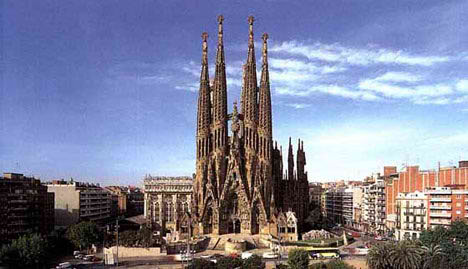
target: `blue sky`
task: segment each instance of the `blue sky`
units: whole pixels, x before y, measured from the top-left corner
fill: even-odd
[[[310,181],[357,179],[381,170],[384,165],[420,164],[424,168],[436,168],[438,160],[443,165],[455,164],[461,159],[468,159],[468,26],[468,1],[327,1],[73,1],[5,1],[1,2],[0,171],[15,171],[47,179],[72,178],[107,184],[139,184],[144,175],[192,175],[195,164],[195,128],[197,95],[201,56],[201,32],[209,32],[210,75],[214,74],[213,66],[216,45],[217,15],[225,16],[224,32],[230,104],[240,98],[241,68],[247,53],[248,15],[254,15],[257,60],[261,61],[260,44],[262,32],[269,32],[270,65],[275,139],[286,148],[288,136],[304,139]]]

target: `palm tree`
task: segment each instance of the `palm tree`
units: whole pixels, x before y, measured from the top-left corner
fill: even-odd
[[[445,254],[439,244],[432,244],[428,247],[429,246],[423,246],[421,247],[422,251],[422,267],[423,269],[436,268],[442,268],[442,264],[444,263],[445,258]]]
[[[369,251],[366,259],[366,263],[367,263],[370,269],[389,269],[393,268],[391,262],[390,258],[389,253],[393,250],[394,246],[392,243],[388,242],[389,243],[381,243],[373,246]]]
[[[401,241],[390,251],[389,255],[393,265],[393,268],[400,269],[410,269],[419,268],[421,263],[421,250],[414,242],[408,241]]]

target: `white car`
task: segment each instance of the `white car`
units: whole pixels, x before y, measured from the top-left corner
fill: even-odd
[[[58,269],[67,268],[71,268],[72,266],[70,262],[63,262],[65,263],[61,263],[55,268]]]
[[[277,253],[269,252],[265,252],[267,253],[263,253],[262,257],[266,259],[274,259],[278,258],[279,255]]]
[[[250,258],[253,254],[249,252],[244,252],[241,254],[241,258],[243,259],[247,259]]]

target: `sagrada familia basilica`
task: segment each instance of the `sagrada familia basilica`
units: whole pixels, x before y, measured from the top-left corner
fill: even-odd
[[[231,233],[254,234],[269,234],[278,235],[281,231],[280,219],[286,222],[286,215],[293,215],[296,219],[296,227],[300,228],[308,212],[308,180],[304,167],[306,163],[303,142],[298,140],[295,162],[291,138],[289,142],[287,171],[283,174],[283,159],[282,150],[273,139],[272,111],[267,48],[268,34],[263,34],[262,63],[261,79],[258,86],[253,27],[254,19],[251,15],[248,20],[249,31],[247,59],[243,67],[243,84],[239,111],[235,101],[231,113],[228,112],[226,73],[223,39],[223,16],[218,16],[218,34],[215,70],[214,78],[210,81],[208,58],[208,33],[202,33],[202,57],[198,107],[196,141],[196,174],[193,183],[193,192],[191,204],[191,221],[194,234],[222,234]]]

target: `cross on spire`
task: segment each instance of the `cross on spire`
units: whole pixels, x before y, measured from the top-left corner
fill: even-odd
[[[208,38],[208,33],[207,32],[203,32],[201,36],[203,41],[206,42]]]
[[[252,25],[253,25],[254,19],[254,17],[253,16],[249,16],[248,19],[249,24]]]
[[[266,42],[269,37],[270,36],[266,33],[265,32],[262,36],[262,38],[264,42],[265,44]]]
[[[218,23],[221,24],[223,23],[224,19],[223,15],[219,15],[218,18]]]

